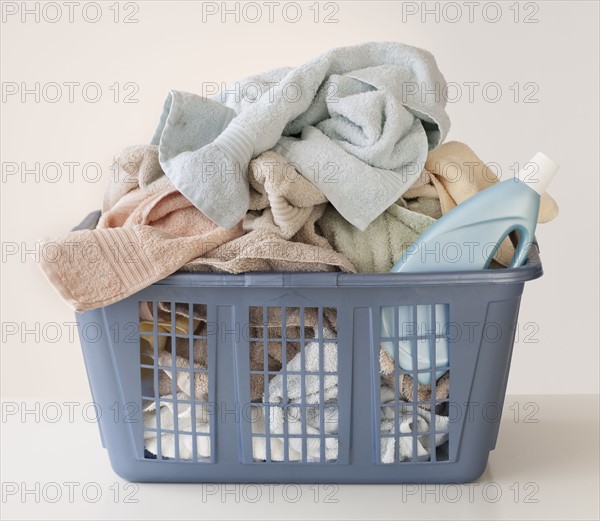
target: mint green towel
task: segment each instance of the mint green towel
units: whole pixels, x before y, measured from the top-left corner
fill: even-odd
[[[406,204],[402,200],[391,206],[371,223],[363,232],[351,224],[333,207],[329,205],[318,223],[324,236],[336,251],[346,256],[360,273],[383,273],[388,272],[405,251],[429,226],[435,222],[434,218],[410,210],[400,205]],[[435,211],[429,200],[430,211]]]

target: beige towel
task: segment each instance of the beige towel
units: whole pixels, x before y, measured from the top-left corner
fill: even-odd
[[[153,193],[173,187],[170,181],[164,174],[160,166],[158,156],[158,147],[153,145],[134,145],[126,148],[114,156],[110,180],[105,193],[102,210],[104,214],[114,207],[123,197],[131,191],[140,188],[146,193]]]
[[[404,195],[405,200],[420,197],[438,197],[443,214],[482,190],[491,186],[499,181],[494,172],[488,168],[466,144],[454,141],[443,144],[428,155],[425,168],[429,175],[430,183],[407,191]],[[541,198],[541,202],[538,222],[543,223],[550,221],[558,215],[558,205],[549,194],[545,193]],[[504,266],[509,264],[515,251],[510,239],[506,238],[494,258]]]
[[[289,240],[285,239],[273,221],[270,213],[264,213],[252,225],[254,229],[245,235],[212,250],[209,254],[196,258],[181,269],[188,271],[204,271],[211,270],[235,273],[262,271],[334,271],[357,272],[347,257],[333,249],[327,240],[318,233],[315,224],[324,211],[325,204],[313,208],[307,220],[296,234]]]
[[[249,163],[248,175],[252,189],[249,208],[263,212],[251,212],[246,215],[243,226],[247,234],[215,249],[205,256],[195,259],[182,268],[187,271],[202,271],[211,270],[238,273],[261,271],[335,271],[356,272],[355,268],[344,254],[336,252],[327,240],[318,231],[315,224],[325,210],[326,199],[320,191],[300,174],[277,153],[268,150]]]
[[[278,154],[268,152],[253,160],[249,167],[249,178],[252,185],[252,207],[257,213],[248,214],[244,223],[230,230],[224,230],[213,223],[173,187],[160,168],[156,146],[134,146],[114,156],[117,167],[106,192],[103,213],[96,230],[83,230],[70,233],[56,241],[41,240],[40,266],[59,294],[77,311],[92,309],[116,302],[181,269],[192,271],[215,270],[236,273],[252,271],[357,271],[348,259],[333,250],[325,238],[319,234],[315,224],[324,209],[325,197]]]
[[[395,389],[395,382],[397,371],[397,365],[384,349],[380,349],[379,361],[382,378],[382,382],[389,386],[391,389]],[[414,380],[409,374],[400,374],[399,390],[400,398],[405,401],[413,402],[414,384]],[[435,400],[443,400],[448,398],[450,381],[448,372],[439,378],[436,382]],[[417,400],[420,402],[429,402],[431,399],[431,386],[417,383]],[[426,403],[420,403],[419,406],[430,410],[430,404]]]
[[[313,207],[320,204],[327,203],[327,199],[319,190],[280,155],[272,151],[266,151],[249,164],[248,176],[251,188],[249,210],[263,210],[267,209],[268,221],[276,225],[282,237],[288,239],[295,235],[310,217]],[[259,226],[260,216],[252,221],[246,221],[246,228],[250,230]]]
[[[249,367],[251,371],[263,371],[276,372],[281,371],[284,364],[283,343],[275,339],[282,338],[283,319],[281,309],[276,307],[267,307],[267,316],[263,317],[263,307],[251,307],[249,315],[249,337],[256,340],[249,340]],[[175,353],[173,353],[170,338],[159,350],[159,365],[165,367],[159,371],[159,397],[173,394],[172,379],[172,358],[175,354],[175,366],[180,369],[190,369],[189,342],[187,338],[177,338]],[[302,318],[299,307],[286,308],[285,324],[286,336],[285,364],[289,363],[301,349]],[[304,335],[305,343],[319,337],[319,316],[317,307],[306,307],[304,311]],[[380,352],[380,370],[382,377],[382,382],[394,389],[395,371],[395,363],[383,349]],[[194,339],[192,367],[195,369],[207,370],[207,357],[206,340]],[[194,395],[197,401],[208,401],[208,377],[206,373],[195,373],[194,378]],[[264,393],[264,374],[252,374],[250,380],[250,400],[259,401]],[[409,402],[413,402],[413,378],[409,375],[402,375],[399,389],[401,399]],[[323,331],[337,331],[337,311],[331,308],[324,308],[322,317]],[[177,371],[176,382],[176,392],[183,392],[191,396],[189,371]],[[436,400],[442,400],[448,397],[449,389],[449,377],[447,373],[436,381]],[[169,329],[171,307],[169,302],[158,302],[158,321]],[[185,304],[175,304],[176,324],[181,324],[185,329],[189,316],[189,307]],[[431,386],[418,384],[418,402],[429,402],[431,395]],[[198,325],[194,333],[199,336],[206,336],[206,316],[197,314],[194,318]],[[143,352],[147,363],[153,364],[154,352],[142,342]],[[146,318],[151,317],[151,311],[143,304],[140,311]],[[265,366],[263,337],[267,339],[267,368]],[[424,408],[429,409],[429,404],[419,404]],[[276,375],[269,374],[269,381]]]
[[[275,339],[282,338],[282,314],[279,308],[267,307],[266,328],[262,307],[251,307],[249,318],[249,337],[261,340],[250,340],[249,357],[249,366],[251,371],[280,371],[285,360],[286,364],[299,352],[301,346],[302,320],[299,308],[293,307],[286,310],[286,341],[285,359],[283,354],[283,342]],[[190,369],[189,342],[187,338],[176,338],[176,347],[174,353],[170,337],[159,337],[165,339],[158,349],[158,363],[164,368],[159,371],[159,396],[173,395],[172,366],[174,355],[176,367],[180,369]],[[304,338],[307,342],[318,337],[318,328],[319,320],[317,308],[309,307],[304,309]],[[192,368],[199,370],[207,370],[207,347],[205,339],[194,339]],[[194,373],[194,395],[198,401],[208,401],[208,373]],[[259,400],[264,392],[264,374],[252,374],[250,384],[251,401]],[[151,333],[146,332],[142,337],[141,345],[142,353],[146,363],[152,364],[155,356]],[[181,391],[191,396],[189,371],[177,371],[175,384],[177,393]],[[163,325],[161,331],[170,330],[170,303],[160,302],[158,306],[158,323]],[[335,309],[324,308],[323,313],[323,329],[328,330],[336,325],[337,319]],[[189,308],[184,304],[176,304],[175,311],[177,317],[176,324],[188,324]],[[207,336],[206,316],[196,315],[195,318],[199,324],[195,331],[197,336]],[[140,310],[146,321],[152,312],[143,304]],[[267,366],[265,369],[264,344],[263,338],[267,339]],[[147,372],[146,377],[153,376]],[[274,377],[271,373],[269,380]]]
[[[243,235],[242,223],[230,230],[224,230],[213,223],[174,188],[159,167],[156,147],[148,146],[129,147],[115,158],[119,165],[115,177],[107,189],[104,204],[105,211],[95,230],[81,230],[72,232],[57,240],[43,239],[40,244],[40,266],[50,282],[69,305],[78,312],[108,305],[129,296],[176,271],[191,260]]]

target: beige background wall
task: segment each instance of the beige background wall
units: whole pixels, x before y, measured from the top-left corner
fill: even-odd
[[[120,4],[118,24],[112,2],[101,2],[101,20],[92,24],[76,6],[70,23],[64,4],[61,21],[48,23],[58,15],[51,7],[22,21],[20,12],[12,16],[12,2],[3,2],[1,72],[3,93],[1,123],[2,311],[1,391],[3,397],[58,396],[85,399],[89,394],[77,337],[71,339],[73,316],[45,280],[28,251],[40,236],[59,236],[100,204],[113,153],[128,145],[149,141],[166,93],[171,88],[201,93],[203,83],[229,81],[276,66],[299,64],[329,48],[373,40],[398,40],[433,51],[447,80],[456,84],[448,110],[453,122],[449,139],[466,141],[484,161],[498,163],[506,176],[512,163],[527,161],[539,148],[563,166],[551,189],[561,208],[559,219],[538,229],[546,276],[526,286],[508,393],[598,393],[598,4],[594,2],[532,2],[510,10],[511,2],[500,2],[500,14],[492,2],[483,2],[470,13],[467,5],[457,4],[461,10],[433,1],[425,5],[435,11],[425,16],[422,2],[321,2],[316,23],[314,2],[300,2],[300,19],[296,24],[285,20],[283,10],[275,6],[271,23],[265,5],[261,22],[248,23],[257,13],[239,3],[240,20],[212,15],[203,23],[201,3],[148,1]],[[31,94],[21,99],[22,87],[31,88],[39,81],[40,99]],[[93,81],[103,89],[96,104],[85,100],[82,85],[88,100],[97,96]],[[22,163],[31,170],[39,162],[39,174],[23,175]],[[61,85],[62,100],[49,104],[58,94],[51,81]],[[99,15],[93,6],[86,9],[85,16],[92,20]],[[68,100],[68,82],[74,82],[72,103]],[[287,5],[288,21],[299,13]],[[122,23],[125,16],[138,23]],[[322,22],[327,14],[333,23]]]

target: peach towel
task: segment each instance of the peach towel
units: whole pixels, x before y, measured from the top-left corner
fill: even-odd
[[[406,191],[402,198],[409,199],[422,197],[439,199],[442,213],[446,213],[459,204],[481,191],[500,181],[494,172],[486,166],[480,158],[464,143],[453,141],[442,145],[430,153],[425,164],[425,172],[429,182],[423,183]],[[549,222],[558,215],[558,207],[556,201],[547,193],[542,195],[538,222],[542,223]],[[497,261],[506,266],[510,263],[515,251],[510,239],[506,238],[500,247],[495,257]]]

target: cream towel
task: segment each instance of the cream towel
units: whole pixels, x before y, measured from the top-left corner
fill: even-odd
[[[140,188],[147,193],[152,193],[173,187],[161,169],[158,157],[158,147],[153,145],[135,145],[124,149],[114,156],[110,180],[105,193],[102,210],[104,214],[111,209],[127,194],[131,191]]]
[[[422,197],[435,197],[439,198],[442,214],[446,213],[457,205],[481,191],[499,182],[494,172],[488,168],[478,156],[465,144],[454,141],[443,144],[429,154],[425,164],[425,168],[429,176],[430,184],[408,190],[403,196],[407,199]],[[541,200],[538,222],[542,223],[549,222],[558,215],[558,205],[548,193],[543,193]],[[514,247],[510,239],[505,238],[494,258],[504,266],[509,264],[514,254]]]

